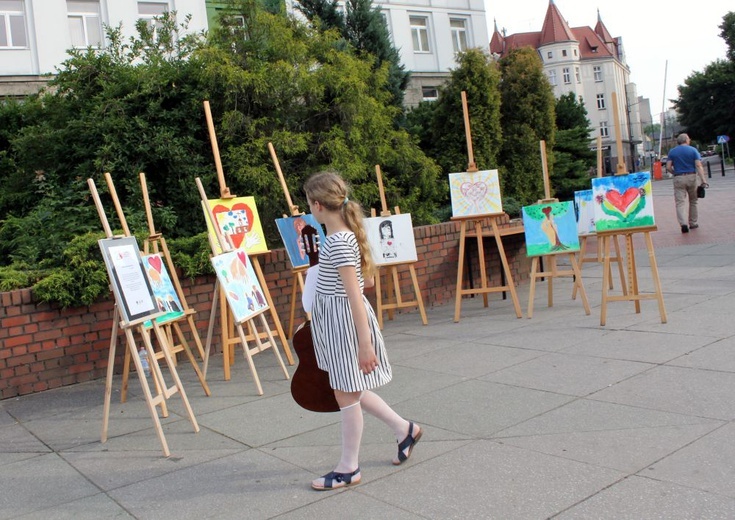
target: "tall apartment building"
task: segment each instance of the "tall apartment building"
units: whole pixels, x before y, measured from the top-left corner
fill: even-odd
[[[189,26],[190,31],[195,32],[207,29],[207,18],[204,0],[0,0],[0,96],[22,96],[39,90],[67,57],[67,50],[75,47],[84,48],[88,46],[99,47],[104,45],[103,25],[115,26],[122,24],[123,35],[127,37],[136,34],[135,25],[138,19],[150,19],[167,11],[176,11],[180,23],[187,14],[192,16]]]
[[[545,72],[557,98],[570,92],[582,98],[592,125],[590,138],[596,140],[597,134],[601,136],[606,169],[608,173],[615,173],[618,161],[617,136],[619,132],[623,146],[623,160],[631,172],[636,170],[636,161],[643,150],[639,146],[642,142],[641,109],[635,83],[630,82],[630,70],[626,61],[621,37],[612,37],[598,14],[596,27],[570,27],[561,14],[554,0],[550,0],[541,31],[506,35],[501,33],[495,25],[489,49],[496,57],[502,57],[513,49],[528,46],[536,48],[542,60]],[[615,94],[617,109],[613,105],[613,94]],[[651,120],[650,112],[642,119]]]

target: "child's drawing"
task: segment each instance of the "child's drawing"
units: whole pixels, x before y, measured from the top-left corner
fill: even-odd
[[[578,236],[587,236],[595,233],[595,225],[593,201],[593,189],[585,190],[575,191],[574,196],[574,206],[577,223]]]
[[[527,252],[528,257],[564,253],[572,253],[580,249],[575,216],[572,201],[544,203],[523,207],[522,212]]]
[[[597,232],[622,229],[654,226],[654,217],[651,180],[651,175],[647,172],[639,172],[626,175],[617,175],[592,179],[595,226]]]
[[[251,255],[268,251],[254,197],[239,197],[231,199],[221,199],[209,200],[209,207],[214,216],[222,237],[226,243],[225,250],[242,249]],[[211,218],[205,218],[216,255],[223,251],[211,225]]]
[[[276,223],[293,268],[295,268],[309,265],[309,260],[301,237],[301,233],[304,227],[309,225],[315,228],[319,234],[319,240],[323,242],[325,237],[322,227],[310,213],[304,215],[287,217],[276,219]]]
[[[485,171],[455,173],[449,174],[450,190],[453,216],[458,217],[502,213],[502,203],[500,193],[500,188],[497,170],[483,170]]]
[[[159,325],[175,319],[183,315],[183,307],[170,277],[161,253],[147,255],[142,257],[143,263],[147,277],[153,290],[154,295],[158,310],[166,313],[156,319]]]
[[[268,309],[268,305],[250,260],[244,250],[240,249],[212,257],[212,264],[219,281],[223,288],[236,323],[241,323]]]
[[[417,261],[417,255],[411,217],[408,213],[382,217],[374,217],[364,219],[365,226],[374,262],[378,265],[382,265]]]

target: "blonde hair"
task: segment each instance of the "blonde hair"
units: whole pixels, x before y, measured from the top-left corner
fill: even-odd
[[[355,235],[361,253],[361,267],[364,278],[374,276],[375,268],[363,222],[363,207],[357,202],[349,199],[348,195],[349,187],[345,180],[338,174],[334,172],[320,172],[311,176],[304,185],[304,190],[310,202],[317,201],[329,211],[340,211],[347,226]]]

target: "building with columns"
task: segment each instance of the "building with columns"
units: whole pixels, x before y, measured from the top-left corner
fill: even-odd
[[[543,24],[539,32],[531,32],[508,35],[498,30],[496,20],[490,44],[490,52],[499,59],[513,49],[530,46],[537,50],[543,62],[544,70],[557,98],[570,92],[582,99],[591,122],[590,139],[596,141],[598,134],[602,139],[603,155],[606,173],[615,173],[619,155],[617,143],[618,135],[622,144],[622,157],[628,171],[636,171],[637,160],[642,153],[641,107],[635,85],[631,80],[621,37],[612,37],[599,14],[595,27],[570,27],[553,0],[550,0]],[[650,110],[643,120],[650,120]]]

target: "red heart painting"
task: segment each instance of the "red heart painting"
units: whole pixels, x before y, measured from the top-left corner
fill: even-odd
[[[216,221],[220,228],[220,232],[223,233],[224,237],[229,240],[234,248],[239,248],[244,240],[245,236],[252,228],[254,221],[253,210],[245,203],[241,202],[237,202],[228,207],[227,205],[218,203],[212,208],[212,212]],[[237,223],[228,218],[228,214],[232,213],[244,212],[246,220],[246,225],[244,228],[237,225]]]
[[[156,255],[155,255],[148,257],[148,263],[159,273],[161,273],[162,263],[161,257]]]
[[[246,253],[242,251],[238,251],[237,254],[238,259],[242,262],[243,265],[247,267],[247,258]]]
[[[638,188],[630,187],[622,194],[616,190],[609,190],[605,195],[606,199],[619,211],[623,214],[626,214],[628,210],[640,197],[640,192]]]

